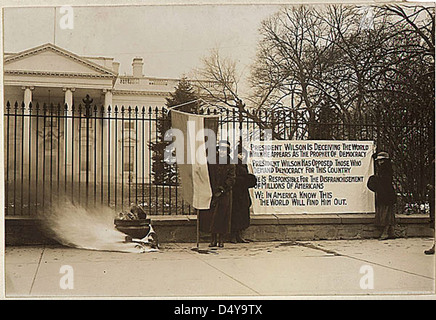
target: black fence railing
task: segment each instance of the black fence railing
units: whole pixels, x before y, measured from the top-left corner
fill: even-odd
[[[12,105],[7,102],[4,115],[5,161],[5,209],[8,216],[35,215],[49,208],[52,204],[65,199],[86,206],[108,206],[118,210],[126,209],[132,204],[141,204],[149,215],[166,215],[189,214],[195,212],[181,197],[176,164],[163,166],[164,158],[159,144],[165,144],[162,130],[169,126],[168,110],[164,108],[142,107],[102,107],[87,105],[74,106],[46,104],[27,105],[16,103]],[[253,117],[248,117],[235,110],[202,109],[201,113],[219,113],[219,138],[226,138],[236,147],[241,135],[244,142],[249,139],[340,140],[374,140],[378,150],[388,151],[393,158],[396,188],[398,195],[397,212],[428,212],[426,203],[427,196],[426,185],[429,179],[435,125],[412,114],[367,116],[357,121],[346,123],[339,121],[296,121],[293,113],[285,110],[278,112],[262,112]]]

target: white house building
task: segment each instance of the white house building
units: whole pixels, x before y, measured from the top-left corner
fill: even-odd
[[[134,58],[132,62],[132,75],[119,75],[119,63],[108,57],[88,57],[80,56],[49,43],[17,53],[4,53],[4,79],[5,101],[16,101],[48,103],[65,103],[69,105],[82,103],[82,99],[87,95],[93,99],[93,103],[99,105],[109,105],[161,106],[165,105],[165,99],[178,83],[178,79],[151,78],[144,75],[143,69],[144,63],[142,58]]]
[[[4,100],[13,106],[15,102],[24,103],[26,107],[23,111],[17,111],[25,116],[17,117],[13,107],[5,112],[12,115],[5,117],[5,140],[6,178],[7,182],[17,178],[20,172],[29,173],[28,181],[39,180],[43,177],[72,181],[96,180],[96,183],[106,182],[115,177],[120,181],[134,177],[142,181],[150,181],[150,155],[148,145],[155,137],[155,121],[132,121],[128,119],[121,121],[107,120],[114,115],[114,106],[138,108],[159,108],[163,107],[170,92],[174,91],[180,79],[153,78],[144,75],[144,63],[142,58],[137,57],[132,60],[132,75],[119,75],[119,63],[108,57],[87,57],[78,55],[49,43],[21,52],[4,54]],[[77,112],[78,104],[84,105],[86,95],[92,100],[92,106],[97,105],[100,113],[102,105],[104,112],[88,122]],[[42,110],[43,104],[54,105],[56,109]],[[74,104],[76,112],[72,114],[71,109]],[[39,111],[34,109],[38,103]],[[31,102],[32,109],[27,109]],[[63,110],[58,110],[58,104]],[[109,105],[112,111],[108,113]],[[131,117],[126,113],[125,118]],[[137,117],[141,118],[141,112]]]

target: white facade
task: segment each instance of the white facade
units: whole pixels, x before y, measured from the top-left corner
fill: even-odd
[[[143,58],[134,58],[132,62],[132,75],[122,76],[118,73],[119,65],[113,58],[103,57],[86,57],[80,56],[51,44],[46,44],[17,53],[4,53],[4,101],[11,104],[24,102],[27,107],[31,101],[33,109],[38,102],[41,109],[43,104],[68,105],[69,111],[59,110],[63,115],[71,116],[71,104],[77,108],[79,104],[84,105],[83,99],[88,95],[93,101],[91,106],[106,107],[111,106],[113,112],[114,106],[138,108],[146,107],[148,117],[148,108],[160,108],[165,105],[166,99],[178,84],[178,79],[151,78],[143,75]],[[105,174],[117,174],[118,179],[134,176],[149,181],[150,174],[148,142],[155,139],[154,122],[133,122],[124,126],[120,124],[116,133],[113,122],[109,134],[108,121],[99,120],[85,133],[78,120],[74,122],[71,118],[62,119],[59,124],[48,126],[41,121],[37,123],[35,118],[23,118],[22,122],[17,123],[17,130],[13,130],[14,124],[10,116],[11,123],[5,122],[5,137],[9,137],[9,142],[5,144],[5,152],[9,145],[8,170],[11,171],[11,163],[23,159],[18,167],[27,172],[30,165],[31,177],[43,175],[42,169],[35,165],[37,153],[39,163],[50,161],[50,165],[61,173],[66,173],[66,179],[82,179],[96,176],[97,169]],[[127,165],[128,153],[122,158],[122,151],[127,145],[134,154],[147,155],[141,164]],[[84,152],[79,156],[78,149],[85,144],[92,156],[87,159],[86,170],[94,170],[93,175],[83,171],[85,166],[77,167],[79,163],[83,163]],[[15,144],[17,139],[23,141],[24,147],[13,153],[10,147]],[[33,137],[39,135],[38,145]],[[19,135],[21,131],[24,137],[17,137],[14,132]],[[112,139],[107,142],[107,135]]]
[[[134,58],[132,64],[132,75],[122,76],[118,74],[119,64],[111,58],[103,57],[82,57],[51,44],[44,45],[17,53],[4,53],[4,74],[5,100],[10,102],[30,100],[34,103],[70,103],[79,104],[88,93],[93,100],[93,103],[99,105],[120,105],[163,106],[168,93],[173,91],[178,83],[179,79],[170,79],[150,78],[143,75],[143,58]]]

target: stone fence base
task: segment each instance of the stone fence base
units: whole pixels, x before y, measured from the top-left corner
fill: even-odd
[[[374,214],[334,214],[312,215],[264,214],[266,215],[252,215],[251,224],[244,234],[245,238],[255,241],[299,241],[353,239],[364,239],[377,238],[381,233],[374,225]],[[158,235],[160,243],[171,242],[196,242],[196,215],[179,215],[177,216],[150,216],[153,227]],[[30,217],[5,217],[5,245],[28,245],[57,244],[51,239],[43,232],[38,220]],[[397,237],[433,237],[434,233],[428,224],[429,216],[417,214],[415,215],[396,215],[396,221],[395,232]],[[201,243],[209,240],[209,234],[201,233],[200,237]]]

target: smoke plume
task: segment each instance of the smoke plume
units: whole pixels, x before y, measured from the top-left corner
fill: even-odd
[[[134,243],[125,242],[125,234],[115,229],[114,224],[114,218],[118,215],[115,211],[107,207],[87,208],[74,204],[68,199],[53,205],[51,209],[41,216],[44,227],[52,237],[63,245],[80,248],[94,250],[113,251],[135,253],[143,253],[147,249]]]

